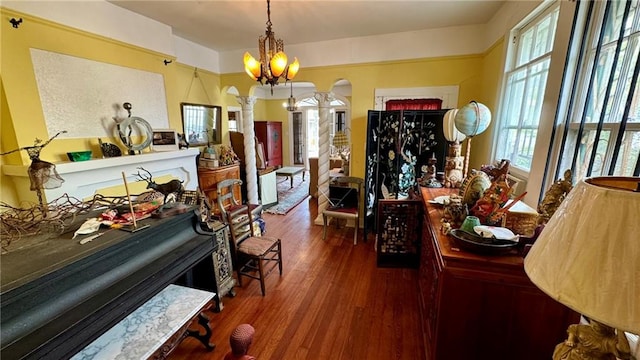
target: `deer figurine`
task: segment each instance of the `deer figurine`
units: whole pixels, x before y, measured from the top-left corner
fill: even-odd
[[[179,180],[174,179],[166,183],[161,184],[157,184],[152,178],[152,174],[148,171],[141,167],[136,168],[143,171],[149,176],[145,176],[144,174],[140,174],[140,170],[136,175],[139,179],[147,182],[147,189],[152,189],[159,192],[164,195],[163,204],[166,204],[167,198],[168,195],[174,193],[180,195],[184,189],[182,183],[184,182]]]

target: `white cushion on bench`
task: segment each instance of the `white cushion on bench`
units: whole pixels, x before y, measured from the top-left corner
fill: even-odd
[[[209,301],[214,297],[214,293],[171,284],[168,286],[81,351],[72,358],[73,360],[88,359],[147,359],[168,340],[175,333],[198,314]]]

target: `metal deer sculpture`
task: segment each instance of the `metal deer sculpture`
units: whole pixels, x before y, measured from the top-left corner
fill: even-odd
[[[139,179],[147,182],[147,189],[153,189],[163,194],[164,198],[163,203],[167,204],[166,203],[168,195],[174,193],[178,196],[182,193],[184,189],[182,183],[184,182],[179,180],[174,179],[166,183],[161,184],[157,184],[152,178],[152,174],[148,171],[141,167],[136,168],[143,171],[149,176],[142,175],[139,171],[136,175]]]

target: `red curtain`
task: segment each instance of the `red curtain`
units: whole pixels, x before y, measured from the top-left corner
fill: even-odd
[[[387,110],[437,110],[441,109],[442,99],[432,98],[430,99],[412,99],[390,100],[386,101],[385,106]]]

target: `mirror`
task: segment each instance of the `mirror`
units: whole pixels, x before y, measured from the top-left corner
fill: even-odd
[[[222,110],[220,106],[186,103],[181,103],[181,109],[183,125],[183,129],[186,139],[190,146],[199,146],[211,144],[221,144],[221,122]]]

